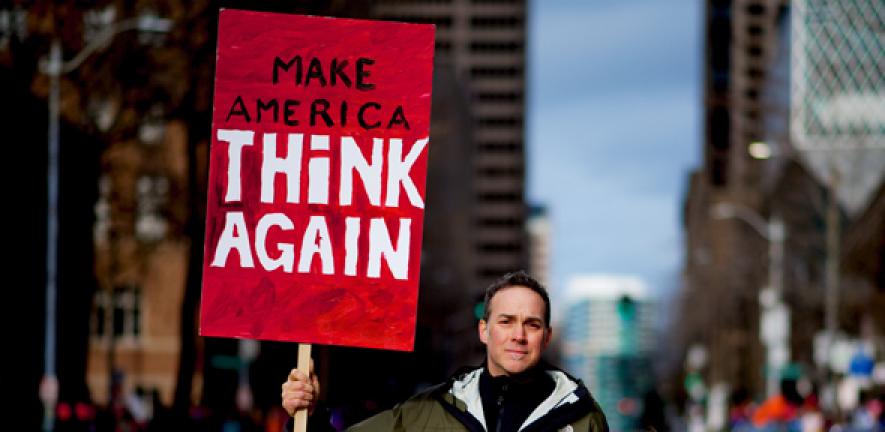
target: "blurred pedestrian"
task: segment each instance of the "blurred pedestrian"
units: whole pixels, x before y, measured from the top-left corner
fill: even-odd
[[[644,395],[642,406],[642,411],[639,419],[639,423],[642,430],[650,430],[658,432],[668,432],[669,428],[664,410],[664,402],[656,388],[653,388]]]
[[[879,432],[881,423],[879,419],[883,410],[882,401],[872,396],[869,391],[861,391],[859,396],[860,402],[858,406],[851,415],[851,426],[852,430],[866,432]]]
[[[819,400],[816,391],[807,379],[805,382],[809,388],[803,402],[799,413],[801,428],[801,432],[824,432],[825,424],[825,420],[819,405]]]
[[[729,424],[729,430],[741,432],[751,430],[752,426],[751,419],[755,406],[749,392],[744,388],[738,388],[730,395]]]
[[[281,406],[274,406],[269,409],[265,418],[264,427],[264,432],[283,432],[286,423],[289,417],[287,412]]]
[[[799,409],[803,402],[803,399],[796,389],[796,379],[783,379],[780,386],[781,392],[774,395],[762,403],[753,414],[752,419],[752,423],[756,428],[764,430],[799,430],[801,426],[799,419]]]
[[[171,430],[175,422],[173,414],[162,402],[159,393],[158,389],[153,389],[151,393],[151,411],[152,413],[150,421],[147,427],[147,432],[157,432]]]
[[[354,426],[352,430],[382,431],[389,430],[478,430],[517,431],[528,425],[537,430],[609,431],[603,412],[582,383],[564,372],[543,362],[540,356],[551,340],[549,296],[542,285],[523,271],[506,274],[486,289],[484,314],[478,325],[478,337],[486,346],[486,360],[483,366],[464,370],[447,381],[419,393],[391,409],[380,413]],[[300,408],[308,408],[312,418],[309,430],[330,430],[327,414],[319,415],[315,403],[320,395],[317,381],[294,369],[283,386],[282,405],[291,416]],[[319,423],[323,426],[314,423],[318,417],[325,417]]]

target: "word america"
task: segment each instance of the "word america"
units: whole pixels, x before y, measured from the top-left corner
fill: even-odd
[[[399,207],[400,190],[405,190],[410,205],[423,209],[424,202],[409,174],[412,166],[427,146],[428,138],[416,140],[404,157],[402,139],[372,138],[371,156],[366,159],[353,137],[341,136],[338,148],[340,158],[338,206],[352,206],[354,173],[360,177],[369,205],[382,207],[382,172],[387,174],[384,207]],[[277,133],[264,133],[261,164],[260,203],[275,203],[274,183],[279,174],[285,178],[286,203],[298,204],[301,200],[301,174],[304,150],[304,134],[288,133],[286,157],[277,156]],[[384,218],[372,218],[369,222],[368,261],[365,274],[369,277],[380,277],[381,257],[385,259],[394,278],[407,280],[411,218],[399,218],[399,229],[395,248]],[[294,243],[278,243],[279,257],[269,257],[266,246],[268,232],[275,227],[287,232],[295,229],[292,220],[283,213],[268,213],[259,218],[255,230],[254,253],[262,267],[268,271],[279,269],[291,274],[295,269]],[[297,272],[309,273],[314,258],[319,256],[322,274],[330,275],[336,273],[329,230],[325,216],[310,216],[302,237]],[[237,251],[240,267],[254,268],[253,251],[243,211],[229,211],[211,263],[212,267],[224,267],[231,251]],[[228,144],[227,184],[224,202],[241,201],[242,149],[254,145],[254,132],[247,130],[218,129],[217,139]],[[329,204],[330,157],[321,154],[310,156],[307,166],[307,204]],[[350,276],[357,275],[358,241],[362,222],[360,217],[346,217],[344,229],[345,249],[343,274]],[[328,135],[309,135],[310,151],[330,151],[330,141]],[[383,150],[387,142],[386,171]]]
[[[408,131],[410,127],[402,105],[397,105],[392,109],[377,102],[371,101],[356,103],[347,100],[333,101],[323,98],[311,100],[309,117],[300,107],[302,101],[297,99],[257,99],[253,102],[238,95],[232,103],[225,122],[235,117],[247,123],[262,123],[262,117],[276,124],[281,121],[288,126],[297,126],[303,121],[309,120],[310,127],[346,127],[349,119],[356,120],[361,128],[369,130],[385,126],[386,119],[386,129],[401,128]],[[302,56],[294,56],[287,62],[276,56],[273,61],[272,80],[273,86],[287,84],[306,88],[313,85],[336,87],[339,82],[348,88],[353,85],[354,89],[365,92],[376,89],[375,83],[368,83],[367,78],[371,75],[369,67],[375,63],[375,59],[365,58],[357,58],[352,73],[347,60],[333,58],[324,72],[322,61],[318,58],[311,58],[305,74]],[[254,110],[250,111],[250,106],[254,106]]]

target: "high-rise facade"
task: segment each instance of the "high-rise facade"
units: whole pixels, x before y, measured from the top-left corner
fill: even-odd
[[[525,266],[524,201],[524,165],[525,37],[526,7],[524,1],[453,0],[382,1],[373,8],[378,18],[437,24],[436,62],[439,67],[450,68],[468,93],[473,128],[470,135],[462,138],[471,142],[472,159],[462,162],[472,166],[474,181],[472,187],[474,206],[472,210],[473,265],[471,286],[482,287],[501,274]]]

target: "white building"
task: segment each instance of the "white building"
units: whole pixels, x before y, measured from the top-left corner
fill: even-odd
[[[631,430],[641,411],[642,397],[652,387],[651,353],[655,342],[654,325],[657,306],[649,294],[649,289],[641,279],[631,276],[597,274],[574,277],[567,283],[564,329],[562,336],[562,348],[563,364],[568,371],[583,380],[606,413],[613,430]]]

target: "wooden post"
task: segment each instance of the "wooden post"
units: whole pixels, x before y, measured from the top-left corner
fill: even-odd
[[[297,369],[309,377],[310,377],[311,344],[299,344],[298,352]],[[307,428],[308,414],[307,408],[303,408],[296,411],[294,419],[294,432],[306,432]]]

